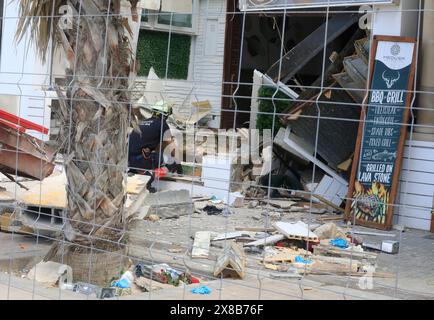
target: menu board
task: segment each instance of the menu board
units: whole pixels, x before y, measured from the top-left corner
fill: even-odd
[[[347,211],[357,223],[382,229],[388,229],[392,226],[393,208],[399,181],[402,157],[402,150],[404,146],[411,98],[411,92],[414,79],[414,66],[416,46],[415,40],[390,37],[376,37],[374,43],[374,58],[371,65],[371,83],[367,105],[362,112],[362,119],[353,170],[350,191],[348,196]]]
[[[357,6],[367,4],[367,5],[382,4],[390,4],[396,2],[396,0],[239,0],[239,7],[240,11],[270,10],[294,9],[299,8],[313,8],[333,6]]]

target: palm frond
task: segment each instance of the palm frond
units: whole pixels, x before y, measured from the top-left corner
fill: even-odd
[[[19,14],[20,16],[15,37],[15,41],[19,42],[23,39],[26,33],[29,32],[31,41],[36,45],[37,51],[43,62],[45,62],[49,43],[52,36],[52,31],[55,23],[57,23],[59,15],[59,8],[68,2],[65,0],[18,0],[20,5],[19,8]]]

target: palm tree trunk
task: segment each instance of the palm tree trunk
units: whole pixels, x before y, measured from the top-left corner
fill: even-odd
[[[66,172],[68,181],[67,188],[68,205],[65,215],[64,237],[73,245],[62,246],[63,242],[56,242],[44,260],[57,260],[71,265],[75,280],[93,282],[100,285],[106,285],[110,278],[117,275],[122,267],[122,255],[117,255],[123,240],[125,191],[123,185],[126,177],[127,161],[127,147],[129,127],[136,124],[130,121],[130,96],[129,89],[137,73],[132,22],[139,23],[137,8],[138,0],[17,0],[20,7],[20,19],[17,27],[16,40],[22,40],[28,31],[43,62],[45,62],[51,37],[55,37],[55,43],[60,45],[69,64],[67,71],[67,84],[65,90],[57,89],[60,106],[59,114],[63,124],[60,136],[64,139],[60,152],[64,155]],[[121,4],[126,4],[130,3],[131,11],[129,18],[121,15]]]
[[[66,96],[58,89],[63,125],[63,151],[65,155],[65,167],[68,180],[68,206],[66,214],[65,236],[67,240],[85,246],[90,245],[106,249],[122,240],[124,202],[126,197],[123,186],[125,180],[127,167],[127,148],[130,114],[130,103],[129,82],[131,74],[136,74],[136,64],[130,40],[128,19],[120,17],[120,0],[98,0],[84,1],[72,0],[67,2],[72,8],[74,17],[72,27],[68,29],[58,25],[55,33],[63,48],[69,63]],[[137,1],[131,1],[134,8]]]

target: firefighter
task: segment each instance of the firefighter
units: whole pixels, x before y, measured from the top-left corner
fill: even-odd
[[[129,149],[128,164],[131,173],[147,175],[151,177],[147,187],[150,192],[155,192],[151,185],[155,179],[156,173],[160,173],[162,169],[172,172],[182,173],[180,165],[175,164],[169,165],[164,164],[163,152],[167,146],[173,142],[169,127],[166,121],[168,116],[170,115],[171,109],[169,105],[162,100],[150,108],[150,114],[143,109],[140,110],[143,115],[151,115],[139,123],[140,132],[133,131],[130,135],[129,140]],[[172,150],[172,155],[175,153]]]

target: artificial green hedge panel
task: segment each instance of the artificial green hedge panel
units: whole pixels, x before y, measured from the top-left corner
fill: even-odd
[[[258,95],[259,99],[259,112],[257,118],[257,127],[261,132],[265,129],[272,129],[273,121],[273,115],[274,109],[273,102],[272,98],[275,98],[274,102],[276,109],[276,113],[279,114],[281,113],[290,106],[290,99],[287,95],[280,91],[275,95],[276,91],[275,87],[266,86],[262,86],[259,90]],[[280,120],[280,116],[276,114],[275,120],[275,124],[274,135],[276,135],[281,127],[284,127]],[[268,114],[261,114],[266,113]]]
[[[169,33],[144,30],[140,31],[138,44],[137,55],[141,65],[139,76],[147,76],[151,67],[153,67],[160,78],[165,78],[166,74],[167,54],[168,49]],[[170,79],[187,79],[190,57],[191,36],[171,33],[168,72],[167,77]]]

